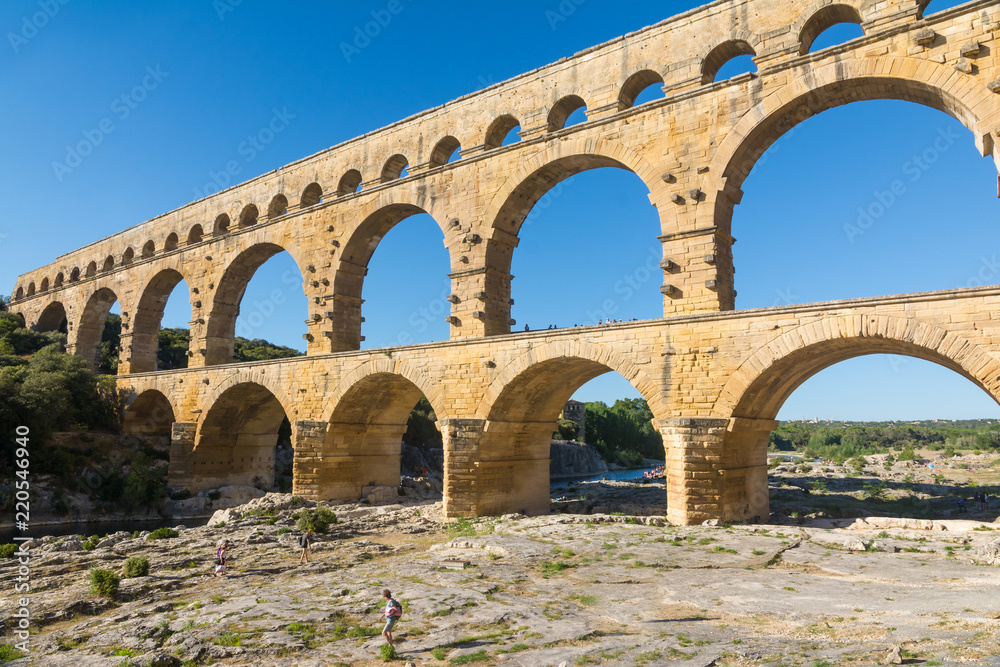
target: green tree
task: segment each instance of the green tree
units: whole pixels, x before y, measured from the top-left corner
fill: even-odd
[[[558,420],[557,429],[552,435],[552,439],[565,440],[575,440],[579,432],[579,425],[571,420],[561,419]]]
[[[303,353],[295,349],[274,344],[262,339],[249,340],[241,337],[236,337],[234,343],[234,361],[245,362],[302,356]]]
[[[98,373],[115,375],[117,371],[121,346],[121,336],[122,324],[120,315],[112,313],[106,319],[99,348],[97,368]]]
[[[407,423],[407,427],[402,439],[404,443],[410,446],[425,448],[442,448],[442,436],[436,425],[436,416],[427,398],[422,396],[411,412]]]
[[[159,331],[158,340],[157,363],[158,370],[166,370],[187,368],[190,330],[182,328],[164,328]]]

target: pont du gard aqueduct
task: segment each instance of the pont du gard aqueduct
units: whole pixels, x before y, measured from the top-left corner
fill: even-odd
[[[549,511],[549,445],[560,409],[578,387],[604,372],[617,371],[647,399],[664,440],[668,470],[665,512],[672,523],[768,518],[766,447],[780,406],[803,381],[834,363],[870,353],[892,353],[930,360],[958,372],[1000,401],[1000,286],[735,311],[731,220],[745,177],[765,150],[797,124],[829,108],[865,100],[900,99],[933,107],[962,122],[980,153],[1000,166],[1000,1],[977,0],[925,17],[928,0],[720,0],[377,130],[102,239],[19,277],[10,306],[36,331],[67,327],[69,351],[94,360],[108,310],[118,301],[123,323],[118,382],[130,394],[125,430],[171,437],[169,482],[196,491],[271,476],[278,427],[286,417],[292,423],[294,493],[319,499],[359,499],[365,486],[399,484],[401,438],[412,406],[425,394],[437,415],[445,452],[444,506],[447,517]],[[521,225],[536,202],[563,179],[598,166],[631,170],[643,181],[660,219],[663,318],[615,325],[512,333],[510,268]],[[441,227],[450,256],[449,341],[361,351],[365,268],[382,237],[401,220],[424,211]],[[247,282],[267,259],[284,250],[295,259],[309,303],[305,357],[233,364],[235,322]],[[182,278],[190,288],[191,332],[188,369],[156,371],[157,338],[165,301]],[[823,50],[811,50],[813,40],[829,26],[859,23],[864,36]],[[720,67],[739,55],[752,55],[757,71],[716,82]],[[635,106],[636,95],[650,86],[661,87],[666,97]],[[585,107],[587,121],[564,127],[569,114]],[[518,126],[518,141],[503,141]]]

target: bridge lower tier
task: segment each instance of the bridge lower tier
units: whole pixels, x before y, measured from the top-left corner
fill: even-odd
[[[449,517],[522,512],[535,515],[549,511],[549,442],[564,404],[581,385],[606,372],[618,372],[648,401],[654,424],[663,436],[667,466],[666,514],[673,523],[690,524],[713,518],[731,521],[769,516],[766,446],[780,406],[797,387],[823,369],[850,358],[879,352],[930,360],[960,373],[998,400],[1000,393],[1000,287],[987,287],[704,314],[608,325],[528,332],[467,340],[119,376],[119,385],[130,395],[124,428],[130,433],[171,435],[170,484],[195,490],[272,480],[274,448],[284,418],[292,424],[293,492],[309,498],[350,500],[361,498],[372,486],[398,486],[402,438],[410,412],[422,394],[433,407],[443,439],[445,467],[444,506]]]

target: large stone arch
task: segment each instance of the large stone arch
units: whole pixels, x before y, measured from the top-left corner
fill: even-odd
[[[623,354],[601,346],[576,340],[545,343],[518,357],[499,370],[479,403],[474,422],[478,437],[471,468],[466,461],[470,454],[462,444],[458,431],[470,429],[468,424],[447,425],[445,458],[449,477],[446,481],[446,510],[450,515],[518,512],[541,514],[549,511],[549,461],[551,440],[561,410],[573,393],[586,382],[609,371],[616,371],[631,382],[647,399],[655,415],[662,416],[664,407],[658,389],[648,376]],[[451,475],[460,479],[470,475],[479,481],[471,486],[451,482]]]
[[[265,488],[270,488],[274,480],[274,450],[282,422],[291,416],[286,405],[267,386],[254,381],[237,382],[231,379],[225,388],[217,388],[199,425],[189,463],[190,472],[185,480],[171,480],[171,484],[186,483],[190,490],[200,490],[227,485],[251,485],[261,482]]]
[[[716,419],[666,420],[660,424],[668,446],[668,486],[685,487],[681,476],[696,473],[705,485],[699,488],[687,487],[671,499],[672,519],[688,524],[712,516],[730,520],[768,517],[769,509],[766,453],[770,432],[777,427],[776,414],[789,395],[806,380],[827,367],[854,357],[880,353],[904,355],[928,360],[954,370],[981,387],[1000,404],[1000,362],[969,339],[915,318],[868,314],[823,317],[778,336],[748,356],[726,382],[714,407]],[[689,441],[701,439],[697,450],[670,446],[673,436],[680,435]]]
[[[52,301],[46,305],[36,320],[31,326],[33,330],[42,332],[55,331],[64,333],[68,333],[68,323],[67,312],[62,302],[58,301]]]
[[[72,352],[82,357],[93,366],[97,366],[99,349],[106,321],[112,307],[120,299],[115,291],[107,286],[98,289],[90,295],[80,314],[78,322],[71,329],[72,342],[70,346]]]
[[[157,370],[157,358],[160,327],[166,304],[174,289],[181,281],[188,282],[180,269],[172,267],[160,267],[152,273],[142,289],[137,306],[133,315],[127,344],[123,344],[124,363],[129,373],[152,372]],[[186,294],[187,300],[190,301],[190,294]]]
[[[289,391],[292,387],[272,372],[268,372],[268,362],[259,362],[255,364],[236,368],[217,384],[199,401],[199,406],[203,411],[198,423],[200,429],[212,407],[218,403],[220,397],[235,387],[242,385],[258,385],[264,388],[274,396],[286,411],[289,420],[294,420],[299,413],[297,405]]]
[[[914,102],[940,110],[957,119],[973,133],[976,145],[984,157],[992,155],[1000,169],[1000,149],[992,139],[991,129],[1000,119],[1000,98],[970,76],[959,73],[954,68],[919,59],[894,56],[831,59],[818,66],[806,65],[789,77],[790,83],[771,92],[747,112],[726,135],[715,152],[707,172],[704,190],[708,201],[698,209],[698,228],[716,226],[726,234],[730,232],[733,208],[742,198],[742,185],[759,158],[772,144],[796,125],[826,110],[853,102],[890,99]]]
[[[159,388],[149,387],[133,387],[129,393],[122,430],[123,434],[146,436],[156,436],[165,438],[169,440],[172,426],[178,413],[178,405]]]
[[[546,192],[563,180],[584,171],[602,167],[614,167],[631,171],[639,177],[650,192],[649,200],[656,207],[669,193],[653,165],[633,150],[619,143],[610,140],[572,139],[547,144],[544,148],[520,161],[520,167],[506,179],[491,199],[484,212],[484,219],[490,234],[498,229],[507,234],[516,234],[531,209]]]
[[[515,358],[498,371],[486,390],[476,409],[475,416],[481,419],[491,419],[500,416],[496,411],[502,397],[511,395],[519,390],[518,385],[543,363],[565,361],[575,374],[579,375],[582,384],[605,372],[616,372],[632,384],[646,399],[654,415],[667,415],[668,408],[657,384],[636,364],[623,353],[588,341],[576,339],[567,339],[547,343]],[[554,400],[560,410],[573,391],[560,402],[558,397]]]
[[[441,230],[445,249],[449,252],[450,268],[456,264],[444,222],[444,212],[441,198],[432,196],[422,189],[414,195],[402,188],[381,191],[359,209],[342,242],[342,247],[337,253],[332,289],[333,295],[331,347],[333,351],[357,350],[361,346],[362,292],[368,264],[382,239],[395,226],[411,216],[423,213],[430,215]]]
[[[284,251],[289,252],[298,269],[298,281],[303,280],[302,259],[298,254],[296,245],[274,234],[260,233],[251,238],[222,262],[221,274],[216,281],[207,313],[204,361],[206,365],[231,363],[233,358],[236,321],[240,311],[240,305],[249,282],[260,267],[272,257]],[[305,284],[289,279],[288,283]]]
[[[323,420],[330,421],[339,407],[344,405],[347,394],[367,379],[383,375],[394,375],[406,380],[421,392],[431,404],[440,418],[447,418],[446,413],[439,411],[446,407],[444,393],[441,383],[427,374],[421,369],[405,362],[388,356],[374,357],[362,363],[341,379],[325,401],[321,413]]]
[[[511,263],[521,227],[532,209],[543,196],[565,179],[588,170],[604,167],[614,167],[635,173],[647,188],[650,202],[655,206],[660,217],[660,229],[675,226],[676,207],[662,205],[670,198],[665,183],[648,161],[630,148],[613,141],[575,139],[562,142],[550,142],[541,150],[521,160],[521,166],[507,178],[486,207],[483,216],[486,237],[484,253],[485,272],[482,278],[482,287],[487,299],[484,311],[485,335],[510,333]]]
[[[297,447],[294,476],[295,491],[313,497],[328,499],[355,500],[363,497],[366,486],[399,486],[401,443],[410,413],[422,395],[426,396],[438,415],[439,423],[445,415],[436,411],[446,404],[440,386],[420,370],[400,361],[387,358],[366,361],[342,378],[323,407],[322,438],[316,438],[312,450]]]
[[[880,353],[910,356],[940,364],[968,378],[1000,404],[1000,362],[969,339],[935,325],[915,319],[880,315],[849,315],[820,319],[787,332],[760,348],[745,360],[726,382],[715,405],[715,413],[722,418],[774,419],[785,400],[805,381],[825,368],[853,357]]]

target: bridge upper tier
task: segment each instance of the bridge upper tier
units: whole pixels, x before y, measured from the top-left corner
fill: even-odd
[[[183,278],[191,290],[192,366],[228,362],[240,296],[253,272],[271,255],[286,249],[297,262],[311,311],[304,326],[309,354],[357,349],[361,341],[361,289],[370,256],[386,232],[407,216],[424,210],[439,223],[450,258],[452,339],[472,338],[510,332],[510,264],[522,222],[540,197],[562,179],[588,169],[611,166],[633,171],[644,183],[660,218],[663,315],[730,310],[735,304],[730,227],[733,206],[741,200],[741,185],[763,151],[794,125],[826,109],[862,99],[903,99],[934,107],[962,121],[983,155],[1000,162],[1000,7],[996,0],[976,0],[926,18],[922,15],[928,0],[720,0],[409,118],[225,190],[59,257],[56,262],[19,276],[12,303],[32,327],[56,318],[47,309],[61,307],[68,323],[71,349],[92,356],[96,324],[114,301],[120,301],[123,319],[123,372],[155,368],[155,329],[165,296]],[[840,21],[860,24],[864,37],[811,53],[813,38]],[[742,54],[752,55],[759,71],[723,81],[714,80],[723,63]],[[666,97],[635,106],[636,95],[651,84],[661,86]],[[585,107],[587,121],[565,128],[568,115]],[[520,141],[501,146],[507,131],[520,126]]]

